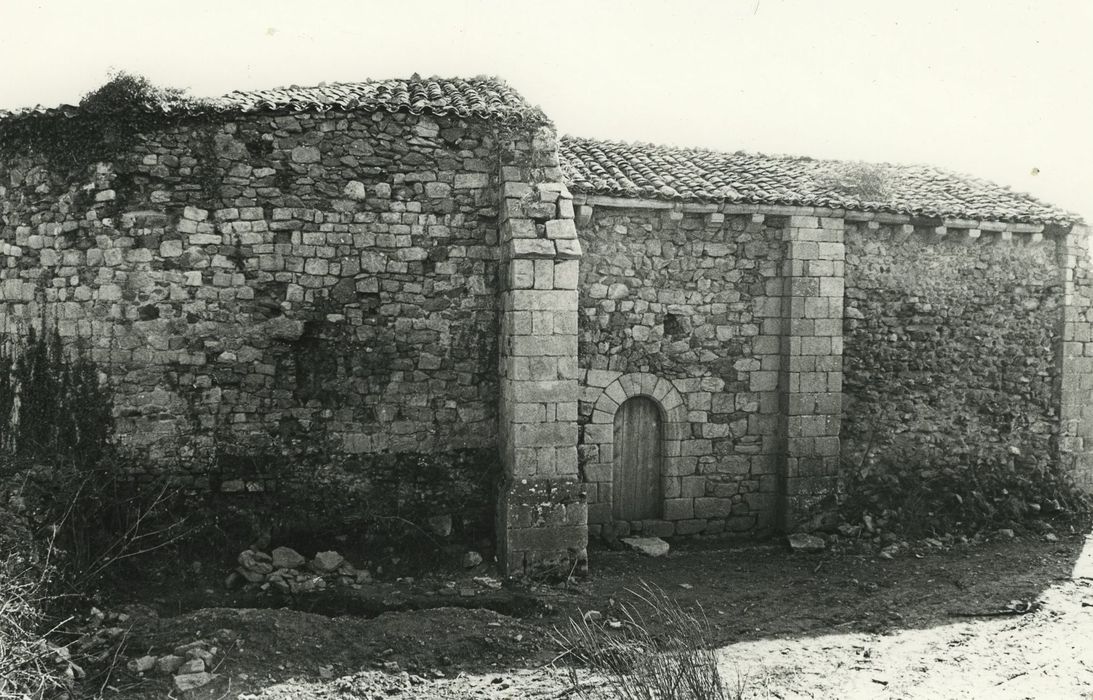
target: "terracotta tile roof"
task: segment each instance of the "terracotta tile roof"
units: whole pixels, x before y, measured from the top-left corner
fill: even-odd
[[[218,98],[146,106],[147,111],[185,115],[249,113],[321,112],[331,110],[372,112],[383,110],[390,112],[407,111],[417,114],[450,115],[466,118],[537,124],[550,123],[540,108],[531,105],[517,92],[500,79],[491,77],[464,79],[421,78],[416,75],[409,79],[380,80],[345,83],[331,83],[310,87],[289,87],[250,91],[236,91]],[[0,122],[52,115],[75,116],[79,109],[69,104],[53,108],[35,107],[12,111],[0,110]]]
[[[621,197],[701,202],[726,202],[829,207],[934,217],[1033,223],[1056,223],[1066,225],[1080,221],[1081,217],[991,182],[920,165],[910,166],[817,160],[805,157],[775,156],[739,152],[735,153],[566,137],[560,140],[562,170],[572,191]]]

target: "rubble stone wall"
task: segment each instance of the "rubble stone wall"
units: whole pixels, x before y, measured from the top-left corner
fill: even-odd
[[[0,316],[6,336],[17,336],[42,319],[57,326],[66,343],[85,350],[105,370],[114,393],[119,433],[128,444],[148,449],[153,460],[186,459],[222,450],[252,450],[268,440],[320,441],[324,448],[348,455],[460,452],[461,464],[473,453],[497,469],[498,355],[498,127],[488,123],[383,112],[240,116],[231,121],[178,122],[137,138],[118,158],[67,174],[43,160],[17,159],[0,163]]]
[[[779,440],[779,381],[783,291],[782,266],[788,217],[757,214],[690,213],[677,210],[595,206],[580,222],[579,235],[584,252],[579,290],[578,360],[582,387],[579,405],[581,471],[589,490],[589,520],[594,530],[605,525],[656,535],[748,531],[775,526]],[[627,397],[646,395],[659,403],[664,418],[663,518],[631,523],[612,523],[613,416]]]
[[[989,449],[1013,447],[1032,455],[1052,455],[1059,432],[1060,351],[1063,317],[1065,252],[1058,239],[1041,234],[937,229],[908,224],[880,225],[848,222],[846,231],[845,362],[845,410],[842,422],[843,457],[857,465],[871,444],[876,448],[901,437],[919,444],[982,454]]]

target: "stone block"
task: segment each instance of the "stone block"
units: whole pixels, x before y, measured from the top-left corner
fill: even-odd
[[[696,456],[709,455],[713,453],[712,442],[708,439],[703,439],[695,438],[682,441],[681,446],[681,453],[684,457],[691,456]]]
[[[546,234],[548,239],[577,239],[576,228],[573,219],[555,219],[546,222]]]
[[[509,198],[515,198],[519,199],[532,194],[533,190],[532,186],[528,183],[524,182],[505,182],[502,189],[502,196]]]
[[[663,501],[664,517],[665,520],[685,520],[694,518],[694,499],[690,498],[668,498]]]
[[[458,190],[461,189],[479,189],[489,186],[489,176],[485,173],[465,173],[456,173],[454,177],[454,188]]]
[[[696,456],[680,456],[678,457],[664,457],[663,462],[664,474],[672,476],[684,476],[696,474],[698,463]],[[606,424],[607,433],[613,433],[613,426]]]
[[[805,277],[801,277],[792,279],[790,293],[795,296],[806,297],[817,296],[820,292],[820,286],[821,280],[815,278]]]
[[[538,450],[535,448],[521,447],[511,449],[511,455],[506,465],[506,470],[515,477],[533,477],[539,475]]]
[[[835,260],[843,260],[845,257],[845,251],[844,244],[840,243],[819,243],[815,257],[820,259]]]
[[[711,531],[709,526],[711,523],[704,519],[690,519],[688,520],[680,520],[675,522],[675,534],[678,536],[683,536],[695,534],[702,532],[707,532]]]
[[[815,442],[814,453],[819,456],[834,457],[838,457],[840,453],[840,439],[836,436],[829,436],[825,437],[817,437]]]
[[[303,164],[318,163],[321,159],[321,154],[318,148],[313,146],[299,146],[292,149],[291,154],[291,158],[294,163]]]
[[[430,198],[447,198],[451,193],[451,186],[445,183],[437,182],[426,182],[424,186],[425,195]]]
[[[501,240],[504,242],[516,238],[526,238],[533,239],[538,236],[534,222],[529,219],[523,218],[510,218],[501,224]]]
[[[192,206],[186,206],[183,211],[183,218],[192,221],[198,222],[206,220],[209,214],[207,210]]]
[[[173,678],[173,690],[171,696],[180,700],[216,700],[225,696],[230,688],[230,680],[227,676],[209,672],[203,671],[196,673],[189,673],[178,675]]]
[[[579,241],[575,238],[571,239],[557,239],[554,241],[557,255],[555,256],[560,259],[574,259],[582,257],[582,250]]]
[[[599,524],[610,523],[612,520],[612,505],[608,502],[602,502],[600,503],[589,503],[587,511],[587,517],[590,524],[594,523]]]
[[[590,482],[603,482],[610,483],[612,480],[612,465],[609,463],[601,463],[586,464],[584,467],[586,480]]]
[[[801,339],[801,353],[806,356],[827,355],[831,354],[831,342],[830,337],[818,336],[816,337],[805,337]]]
[[[556,254],[555,244],[550,241],[542,239],[520,238],[515,238],[506,245],[507,258],[554,258]]]
[[[508,530],[506,534],[507,548],[513,551],[528,551],[565,553],[570,549],[585,549],[587,545],[587,529],[582,525],[576,525],[545,527],[517,528]]]
[[[561,262],[554,263],[554,287],[557,289],[577,289],[579,274],[579,262],[575,260],[569,260]]]
[[[778,373],[773,371],[751,372],[749,379],[749,391],[756,392],[772,391],[777,389],[778,385]]]
[[[603,459],[602,455],[603,445],[613,443],[613,425],[609,424],[588,424],[583,427],[585,441],[591,443],[596,443],[601,445],[601,459]]]
[[[680,490],[679,494],[679,498],[692,499],[705,496],[708,480],[706,476],[700,475],[686,475],[678,477]]]
[[[828,297],[810,297],[804,299],[804,310],[803,317],[809,319],[824,318],[833,317],[831,306]]]
[[[534,289],[553,289],[555,285],[554,276],[554,268],[555,264],[553,260],[545,259],[534,261]],[[574,284],[572,289],[576,288]]]
[[[643,536],[647,538],[671,537],[676,533],[675,522],[658,519],[654,520],[647,520],[641,521],[641,531]]]
[[[531,311],[577,311],[577,290],[519,290],[511,293],[512,309],[516,311],[526,310]]]
[[[841,300],[844,295],[844,282],[842,278],[832,277],[826,277],[819,280],[819,295],[826,297],[833,297]]]
[[[510,343],[510,355],[517,357],[521,356],[536,357],[540,356],[555,357],[571,357],[577,354],[577,339],[575,335],[529,335],[527,336],[515,336],[509,339]]]
[[[572,380],[559,380],[557,381],[517,381],[511,382],[513,400],[520,402],[550,402],[577,401],[577,383]]]
[[[556,448],[555,465],[556,473],[560,476],[566,476],[575,477],[578,473],[578,462],[577,449],[575,444],[570,444],[575,440],[576,432],[576,427],[575,422],[571,422],[569,437],[566,445]]]

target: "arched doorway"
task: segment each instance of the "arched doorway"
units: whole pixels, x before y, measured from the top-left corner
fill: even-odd
[[[661,412],[656,402],[647,396],[636,396],[628,399],[619,406],[614,418],[614,457],[612,475],[613,516],[615,520],[630,521],[658,519],[662,516],[662,470],[663,444]]]

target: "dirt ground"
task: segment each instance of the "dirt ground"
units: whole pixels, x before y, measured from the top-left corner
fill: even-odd
[[[570,698],[552,632],[571,616],[595,609],[610,619],[615,601],[628,600],[639,580],[661,587],[688,609],[703,610],[711,622],[723,677],[746,698],[1093,698],[1093,536],[1060,533],[1053,543],[1040,534],[939,548],[921,545],[892,560],[856,553],[795,554],[779,543],[744,545],[721,542],[680,542],[666,557],[653,559],[628,552],[591,551],[591,577],[576,585],[539,585],[526,589],[498,589],[488,570],[461,571],[457,561],[437,563],[435,573],[366,585],[364,589],[291,600],[224,592],[214,567],[142,589],[116,591],[111,607],[134,601],[155,608],[159,615],[134,613],[124,655],[165,654],[175,645],[205,638],[219,647],[217,672],[229,678],[228,698]],[[101,683],[103,697],[135,699],[168,697],[169,677],[148,673],[145,678],[119,669]]]

